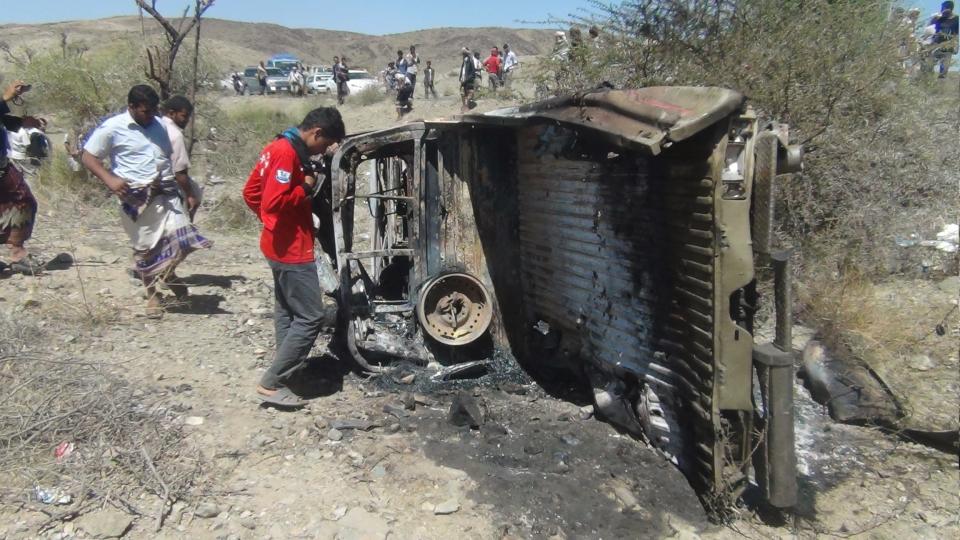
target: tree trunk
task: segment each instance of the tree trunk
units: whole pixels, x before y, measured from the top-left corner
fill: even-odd
[[[198,17],[197,21],[194,48],[192,83],[189,97],[192,104],[196,105],[196,98],[198,87],[198,69],[200,40],[201,26],[202,22]],[[190,134],[187,149],[188,155],[192,155],[192,151],[196,140],[196,122],[195,124],[196,113],[190,118]],[[196,0],[196,4],[195,13],[201,13],[201,0]]]

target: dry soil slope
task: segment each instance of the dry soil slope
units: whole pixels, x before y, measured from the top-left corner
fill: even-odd
[[[289,28],[275,24],[241,22],[211,18],[203,20],[202,35],[205,46],[226,70],[244,67],[278,52],[289,52],[299,56],[307,63],[328,63],[334,55],[341,54],[349,57],[353,66],[378,69],[394,57],[397,49],[417,45],[423,60],[430,59],[443,70],[459,64],[459,51],[464,46],[484,51],[495,45],[509,44],[521,55],[539,55],[547,52],[551,44],[551,31],[540,29],[486,28],[437,28],[379,36],[314,28]],[[139,17],[127,16],[88,21],[71,21],[31,25],[9,24],[0,26],[0,40],[7,42],[14,49],[28,47],[35,51],[58,50],[62,33],[66,33],[70,42],[85,42],[93,51],[123,39],[141,40],[141,22]],[[143,20],[145,30],[151,38],[160,39],[158,27],[150,18]],[[5,71],[10,67],[5,58],[0,58],[0,70]],[[324,23],[318,18],[316,25]]]

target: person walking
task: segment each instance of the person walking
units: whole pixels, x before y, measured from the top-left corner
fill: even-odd
[[[19,169],[9,160],[7,126],[15,128],[20,119],[9,115],[10,109],[8,103],[18,98],[30,89],[30,85],[21,80],[16,80],[5,89],[0,97],[0,145],[0,244],[6,244],[9,251],[9,262],[0,262],[0,270],[8,268],[16,273],[35,274],[42,271],[43,265],[28,252],[24,244],[31,238],[37,214],[37,202]]]
[[[168,286],[180,300],[187,295],[186,287],[171,280],[177,266],[193,251],[212,247],[212,242],[202,236],[191,222],[181,199],[181,193],[175,178],[171,157],[173,150],[167,131],[157,117],[160,98],[151,86],[137,84],[127,93],[127,111],[108,119],[95,129],[83,147],[82,164],[111,190],[121,202],[121,221],[133,249],[134,271],[142,280],[147,296],[146,315],[151,318],[161,318],[163,313],[162,300],[155,287],[161,282],[167,282]],[[108,157],[112,167],[108,171],[101,162]]]
[[[431,94],[436,100],[437,96],[437,93],[435,89],[435,71],[430,60],[427,60],[423,75],[424,85],[424,98],[428,100]]]
[[[461,112],[464,113],[471,109],[476,105],[473,99],[476,82],[477,70],[473,56],[468,48],[464,47],[461,52],[462,56],[462,61],[460,69],[459,78],[461,89],[461,95],[462,101]]]
[[[406,74],[408,65],[406,59],[402,50],[398,48],[397,53],[397,58],[395,63],[398,73]]]
[[[343,59],[339,56],[335,56],[332,71],[337,90],[337,99],[338,105],[343,105],[345,101],[346,96],[349,95],[349,88],[348,84],[349,78],[349,70]]]
[[[260,94],[261,96],[266,94],[267,86],[267,77],[268,73],[265,66],[263,61],[260,61],[259,65],[258,65],[256,74],[257,78],[260,88]]]
[[[192,223],[202,200],[202,188],[192,178],[189,174],[190,160],[182,130],[188,126],[193,113],[194,106],[186,97],[176,94],[163,103],[161,120],[166,130],[171,143],[171,159],[174,175],[180,192],[181,198],[189,214]]]
[[[311,200],[318,187],[318,177],[308,156],[327,153],[345,137],[345,126],[338,110],[331,107],[322,107],[310,111],[298,126],[289,128],[263,149],[243,188],[243,199],[263,225],[260,237],[260,248],[272,273],[274,286],[274,318],[276,337],[276,350],[273,363],[262,376],[255,390],[264,402],[283,407],[300,407],[305,402],[290,389],[289,384],[295,380],[296,373],[306,364],[306,358],[322,328],[335,324],[335,314],[322,305],[323,294],[318,277],[314,251],[315,236]],[[320,234],[332,234],[331,230]]]
[[[496,91],[499,85],[499,81],[501,66],[499,51],[495,46],[490,52],[490,56],[482,63],[488,75],[489,86],[492,91]]]
[[[946,77],[951,65],[953,54],[957,53],[958,43],[958,30],[960,30],[960,19],[954,12],[955,5],[953,1],[949,0],[941,3],[941,11],[932,17],[929,23],[934,29],[934,34],[932,40],[934,45],[932,54],[934,65],[938,65],[938,77],[942,79]]]
[[[403,116],[413,110],[413,96],[414,88],[410,80],[409,75],[405,75],[398,73],[395,75],[397,91],[396,103],[397,117],[397,121],[401,120]]]
[[[503,86],[509,89],[512,84],[512,79],[514,75],[514,71],[520,66],[516,53],[512,50],[510,48],[508,44],[503,44]]]
[[[406,64],[406,76],[410,83],[412,90],[415,90],[417,80],[417,76],[419,69],[420,59],[416,52],[415,46],[411,45],[409,49],[409,53],[403,58]],[[410,99],[414,98],[412,93],[411,93]]]

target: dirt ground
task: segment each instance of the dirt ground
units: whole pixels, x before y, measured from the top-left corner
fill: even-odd
[[[303,411],[285,412],[261,408],[252,388],[270,359],[273,343],[271,278],[252,233],[203,230],[215,243],[214,249],[193,254],[178,272],[190,285],[190,301],[171,308],[160,322],[143,318],[140,287],[125,274],[130,255],[118,218],[109,205],[103,210],[81,211],[68,221],[43,208],[31,249],[47,258],[62,252],[72,254],[73,266],[34,277],[0,276],[0,314],[42,327],[45,338],[31,348],[58,360],[95,362],[170,406],[185,433],[183,447],[198,448],[203,460],[202,476],[190,496],[176,504],[158,533],[153,515],[134,515],[108,505],[40,530],[50,508],[30,499],[29,493],[0,501],[0,538],[89,538],[94,537],[226,539],[297,538],[465,538],[488,539],[515,538],[946,538],[959,536],[960,483],[957,458],[868,428],[836,425],[798,386],[798,439],[802,501],[795,514],[778,526],[747,503],[732,525],[711,524],[683,476],[654,450],[590,416],[577,395],[551,395],[522,376],[474,385],[415,385],[415,393],[392,380],[363,379],[326,353],[323,339],[314,350],[315,397]],[[487,414],[481,429],[454,426],[446,418],[451,403],[460,391],[476,399]],[[391,121],[388,102],[365,108],[344,107],[350,130],[370,129]],[[455,96],[427,105],[418,100],[417,116],[438,116],[458,110]],[[242,178],[232,178],[216,189],[240,189]],[[0,482],[21,480],[14,471],[0,471]],[[142,507],[158,507],[156,498],[145,494]],[[956,411],[956,393],[942,397]]]

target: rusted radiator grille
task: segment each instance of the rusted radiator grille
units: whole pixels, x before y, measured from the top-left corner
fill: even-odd
[[[633,373],[645,386],[648,398],[662,409],[662,418],[653,418],[647,434],[651,441],[675,458],[697,489],[708,490],[713,486],[715,449],[712,399],[713,391],[713,285],[714,281],[713,184],[708,175],[710,148],[686,154],[680,149],[661,156],[611,155],[607,159],[559,157],[544,151],[545,127],[529,127],[518,134],[519,233],[524,297],[529,316],[543,320],[559,330],[568,353],[606,368]]]

